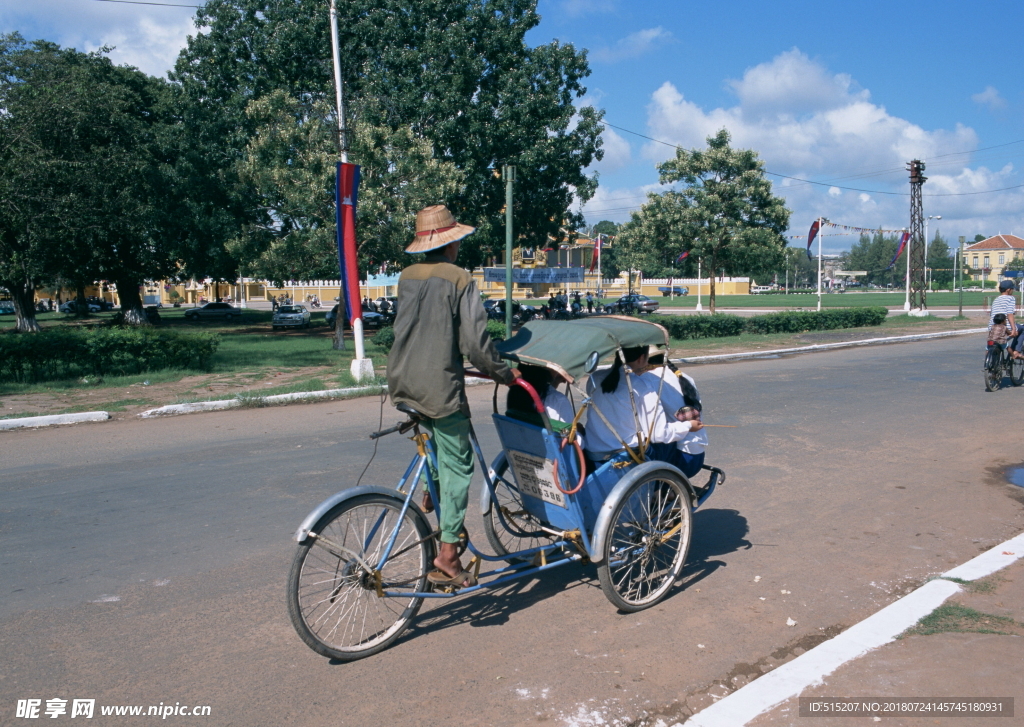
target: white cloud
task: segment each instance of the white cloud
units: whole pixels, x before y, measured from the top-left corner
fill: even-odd
[[[614,46],[593,50],[590,56],[594,61],[610,63],[643,55],[656,47],[673,39],[672,33],[659,26],[658,27],[641,30],[633,33],[617,41]]]
[[[105,46],[116,46],[110,57],[115,63],[132,65],[151,75],[164,76],[173,65],[189,34],[196,32],[192,19],[195,8],[134,5],[122,3],[83,1],[70,4],[63,0],[35,0],[30,3],[0,3],[0,26],[6,31],[18,31],[28,40],[42,38],[85,52],[93,51]]]
[[[594,167],[600,172],[611,172],[627,166],[631,160],[631,148],[629,142],[611,128],[606,126],[602,131],[602,135],[604,156],[601,162],[597,163]]]
[[[987,106],[990,110],[994,111],[1002,109],[1007,106],[1007,102],[1002,97],[997,89],[990,85],[981,92],[971,96],[972,100],[980,105]]]
[[[774,177],[776,192],[785,196],[792,211],[791,226],[800,232],[819,214],[842,224],[869,227],[899,228],[909,224],[909,189],[906,162],[917,157],[928,162],[924,204],[926,214],[943,214],[943,233],[972,235],[995,228],[1024,234],[1024,189],[978,195],[941,197],[935,195],[995,190],[1024,182],[1011,165],[994,172],[984,167],[970,168],[968,156],[942,157],[978,148],[978,138],[974,130],[958,123],[953,129],[928,130],[904,118],[891,115],[847,74],[835,74],[795,49],[747,70],[741,79],[726,82],[738,99],[734,106],[706,109],[689,100],[673,83],[666,82],[652,94],[647,110],[649,136],[688,148],[704,146],[706,138],[724,127],[731,133],[733,146],[757,150],[770,172],[827,183],[823,186]],[[675,155],[670,145],[647,143],[640,156],[658,163]],[[848,248],[856,238],[834,237],[836,249]]]
[[[664,190],[659,183],[655,183],[629,188],[612,188],[600,186],[595,195],[583,208],[583,212],[591,224],[604,220],[623,222],[629,219],[631,212],[639,209],[641,205],[645,203],[649,192],[659,192]]]

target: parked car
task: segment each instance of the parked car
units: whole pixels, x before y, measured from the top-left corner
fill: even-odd
[[[77,300],[69,300],[61,305],[58,310],[63,313],[77,313]],[[97,304],[90,302],[87,303],[89,312],[92,313],[101,312],[101,307]]]
[[[95,305],[99,306],[101,311],[109,311],[114,308],[113,303],[97,296],[89,296],[86,300],[91,305]]]
[[[374,300],[372,303],[374,311],[384,313],[389,312],[393,314],[397,312],[397,296],[381,296]]]
[[[272,330],[289,327],[308,328],[310,324],[310,312],[302,305],[285,305],[279,307],[272,317]]]
[[[15,313],[14,305],[12,301],[0,301],[0,315],[10,315]]]
[[[620,313],[651,313],[657,310],[660,306],[659,302],[644,295],[636,294],[622,296],[614,305]]]
[[[365,304],[362,308],[363,329],[378,329],[394,321],[393,314],[383,314],[370,310]],[[337,303],[332,309],[325,314],[325,319],[328,325],[331,329],[335,329],[338,307]],[[349,328],[349,322],[345,321],[344,328]]]
[[[228,321],[240,316],[241,312],[228,303],[222,302],[210,302],[198,307],[187,310],[184,315],[185,319],[191,321],[213,319],[219,318]]]
[[[682,286],[663,286],[658,288],[659,292],[661,292],[664,297],[669,297],[670,295],[681,296],[685,296],[689,294],[689,290],[688,287]]]

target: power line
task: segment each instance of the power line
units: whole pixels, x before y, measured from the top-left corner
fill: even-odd
[[[903,193],[847,187],[826,182],[819,182],[773,172],[766,169],[764,173],[781,178],[796,181],[801,183],[873,194],[896,196],[910,196],[910,193]],[[1024,188],[1024,184],[1001,188],[975,192],[927,194],[923,196],[936,197],[971,196]],[[658,139],[603,121],[605,125],[651,141],[678,149],[683,149],[680,145],[675,144]],[[959,152],[937,156],[934,158],[942,158],[952,156],[970,154],[1022,143],[1024,139],[992,146],[969,152]],[[862,176],[891,173],[889,169],[884,171],[866,173]],[[855,177],[862,175],[849,175]]]
[[[168,3],[156,2],[148,2],[141,0],[96,0],[96,1],[117,3],[124,4],[147,5],[154,6],[184,7],[200,9],[204,6],[185,4]]]

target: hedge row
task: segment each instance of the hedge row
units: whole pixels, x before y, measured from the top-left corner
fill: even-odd
[[[91,329],[67,327],[46,329],[40,333],[0,335],[0,382],[35,382],[73,378],[89,375],[125,375],[170,368],[208,369],[212,356],[220,344],[220,336],[207,333],[188,333],[148,328],[115,327]]]
[[[865,307],[863,308],[850,308],[828,309],[817,312],[792,311],[754,316],[746,319],[745,331],[754,334],[787,333],[860,327],[880,325],[886,318],[888,311],[885,307]]]
[[[761,315],[748,318],[727,314],[718,314],[706,316],[675,316],[653,315],[649,319],[665,327],[672,338],[679,340],[735,336],[744,332],[756,334],[779,333],[792,333],[879,325],[884,321],[888,312],[885,307],[828,309],[818,312],[793,311]]]

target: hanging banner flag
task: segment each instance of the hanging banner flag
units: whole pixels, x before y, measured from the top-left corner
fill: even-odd
[[[341,285],[341,300],[344,304],[345,318],[351,322],[356,318],[361,318],[361,309],[355,229],[355,218],[360,174],[358,165],[338,162],[336,184],[336,217],[337,243]]]
[[[598,264],[601,252],[601,235],[597,234],[595,241],[595,244],[591,262],[588,272],[594,272]]]
[[[689,253],[689,251],[684,251],[681,255],[677,257],[676,262],[680,262],[688,257]]]
[[[807,247],[807,253],[808,261],[812,259],[810,250],[812,243],[820,228],[820,220],[815,220],[811,226],[808,234]]]
[[[910,234],[909,231],[904,231],[900,239],[898,247],[896,252],[890,263],[886,269],[887,270],[891,269],[895,264],[897,260],[903,252],[910,238]]]

